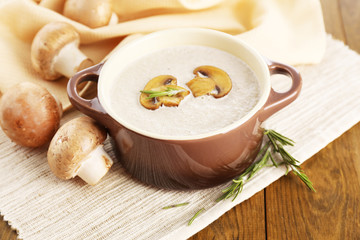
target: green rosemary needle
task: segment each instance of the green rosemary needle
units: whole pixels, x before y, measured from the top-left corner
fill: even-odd
[[[185,203],[175,204],[163,207],[162,209],[167,209],[183,206],[187,205],[191,202],[183,202]]]
[[[292,172],[302,180],[309,189],[315,192],[317,191],[313,187],[312,183],[308,177],[304,172],[300,166],[300,165],[297,164],[300,162],[293,157],[285,150],[283,146],[288,145],[293,146],[294,142],[290,139],[280,134],[273,130],[266,130],[264,135],[267,135],[271,142],[276,152],[279,153],[285,165],[293,170]]]
[[[198,216],[201,212],[205,210],[205,208],[201,208],[201,209],[197,211],[193,217],[189,220],[188,225],[191,225],[193,222]]]
[[[185,91],[181,89],[170,88],[172,87],[167,87],[166,90],[162,91],[158,91],[146,90],[139,91],[142,93],[149,94],[148,99],[164,96],[168,96],[170,97],[175,95],[179,93]]]
[[[245,182],[249,180],[259,171],[266,166],[267,162],[271,155],[269,150],[270,146],[269,142],[263,146],[258,154],[258,156],[262,156],[260,160],[257,162],[253,164],[245,170],[245,172],[241,174],[238,178],[234,179],[233,178],[233,183],[228,187],[222,191],[223,193],[216,201],[218,202],[224,199],[229,199],[227,198],[233,197],[232,202],[236,199],[240,192],[242,192]]]
[[[288,138],[273,130],[264,130],[264,134],[268,137],[268,140],[258,153],[257,158],[259,157],[261,159],[256,162],[250,166],[238,177],[234,179],[231,185],[222,191],[224,193],[215,201],[219,201],[233,197],[232,201],[234,201],[239,194],[243,190],[244,184],[248,181],[258,172],[264,167],[273,166],[277,167],[280,165],[285,165],[287,169],[286,174],[288,173],[289,169],[293,170],[292,172],[301,179],[310,190],[316,192],[311,182],[307,176],[298,164],[299,162],[287,152],[284,148],[285,145],[294,146],[294,141]],[[275,160],[273,154],[275,153],[279,154],[283,162],[277,163]],[[269,159],[272,163],[270,166],[268,163]]]

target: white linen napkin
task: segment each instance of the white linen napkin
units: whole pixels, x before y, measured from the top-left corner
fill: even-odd
[[[99,184],[93,187],[87,185],[80,179],[65,181],[57,179],[50,171],[46,159],[46,148],[38,149],[27,149],[14,144],[0,131],[0,212],[13,228],[17,230],[20,238],[26,240],[59,239],[168,239],[186,239],[208,225],[234,206],[247,199],[285,174],[285,168],[266,168],[246,184],[243,191],[233,203],[230,199],[218,203],[214,202],[227,184],[205,190],[189,191],[174,191],[158,189],[138,182],[125,173],[117,161]],[[302,163],[354,125],[360,121],[360,56],[338,41],[328,37],[326,54],[322,62],[316,65],[297,66],[303,77],[303,89],[298,99],[290,105],[277,113],[267,120],[266,126],[280,132],[296,141],[296,146],[288,149]],[[165,206],[186,201],[190,202],[188,206],[166,210],[160,209]],[[200,207],[206,209],[189,227],[187,222]],[[63,122],[79,114],[76,110],[66,115]],[[113,158],[114,154],[108,141],[106,149]],[[286,84],[282,82],[273,84],[280,88]]]

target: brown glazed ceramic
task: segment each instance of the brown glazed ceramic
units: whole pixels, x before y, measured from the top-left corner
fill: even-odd
[[[293,67],[264,59],[248,46],[229,35],[212,30],[200,29],[181,29],[176,31],[177,37],[167,38],[160,45],[171,46],[171,40],[176,41],[183,36],[181,43],[186,44],[202,44],[215,47],[220,46],[230,46],[231,50],[218,47],[228,51],[248,51],[237,56],[248,55],[245,60],[256,55],[255,63],[252,63],[254,72],[265,71],[264,83],[268,84],[269,88],[265,87],[262,94],[265,98],[249,117],[224,132],[209,135],[205,137],[185,139],[158,138],[135,131],[116,120],[105,110],[106,96],[102,95],[89,100],[78,96],[77,87],[80,83],[90,81],[98,82],[98,93],[103,91],[101,81],[107,81],[107,78],[100,78],[104,74],[103,69],[111,59],[106,62],[93,66],[78,73],[69,80],[68,87],[68,94],[71,102],[77,109],[101,123],[109,130],[119,160],[128,173],[141,181],[158,187],[172,189],[197,189],[211,187],[229,181],[243,172],[248,166],[252,164],[260,148],[263,136],[261,123],[269,117],[296,99],[301,89],[301,76]],[[287,92],[281,93],[275,92],[270,85],[270,74],[285,74],[292,78],[292,86]],[[158,39],[161,37],[174,35],[174,30],[166,30],[159,33],[151,34],[132,44],[131,48],[141,51],[141,46],[151,46],[151,37],[159,45]],[[107,71],[117,71],[117,69],[109,66]],[[224,37],[233,43],[221,42]],[[214,34],[214,41],[203,39],[211,39]],[[127,54],[120,51],[116,54]],[[242,46],[238,49],[234,49],[238,45]],[[193,38],[199,38],[193,42]],[[265,66],[265,70],[260,66]]]

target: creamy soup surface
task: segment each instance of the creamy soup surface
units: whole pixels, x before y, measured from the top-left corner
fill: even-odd
[[[117,79],[111,89],[110,98],[110,106],[122,121],[139,129],[164,136],[191,136],[209,133],[221,129],[238,120],[248,113],[256,104],[259,99],[260,91],[257,79],[255,75],[249,67],[240,59],[226,52],[213,48],[203,46],[185,45],[158,50],[144,56],[130,63],[119,72]],[[150,110],[143,107],[140,103],[139,98],[142,90],[148,81],[157,76],[162,75],[171,75],[177,78],[177,85],[190,90],[185,84],[196,76],[192,72],[197,66],[210,65],[221,69],[229,75],[232,81],[232,90],[225,96],[217,99],[210,95],[206,95],[195,98],[191,93],[183,99],[178,107],[167,107],[163,106],[155,110]]]

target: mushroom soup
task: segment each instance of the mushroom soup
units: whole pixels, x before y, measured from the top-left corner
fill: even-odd
[[[258,102],[260,95],[260,90],[257,78],[251,69],[240,59],[226,52],[210,47],[190,45],[183,45],[155,51],[129,63],[119,72],[117,80],[112,88],[110,95],[111,107],[123,122],[147,132],[168,136],[190,136],[204,134],[224,128],[245,116]],[[187,90],[191,93],[183,97],[178,105],[169,107],[164,105],[154,110],[147,109],[140,102],[141,91],[150,80],[163,75],[173,76],[176,80],[176,85]],[[209,71],[213,69],[226,73],[231,80],[232,84],[230,91],[224,96],[218,97],[208,94],[195,97],[194,89],[190,87],[189,83],[195,76],[193,71],[201,66],[210,66]]]

